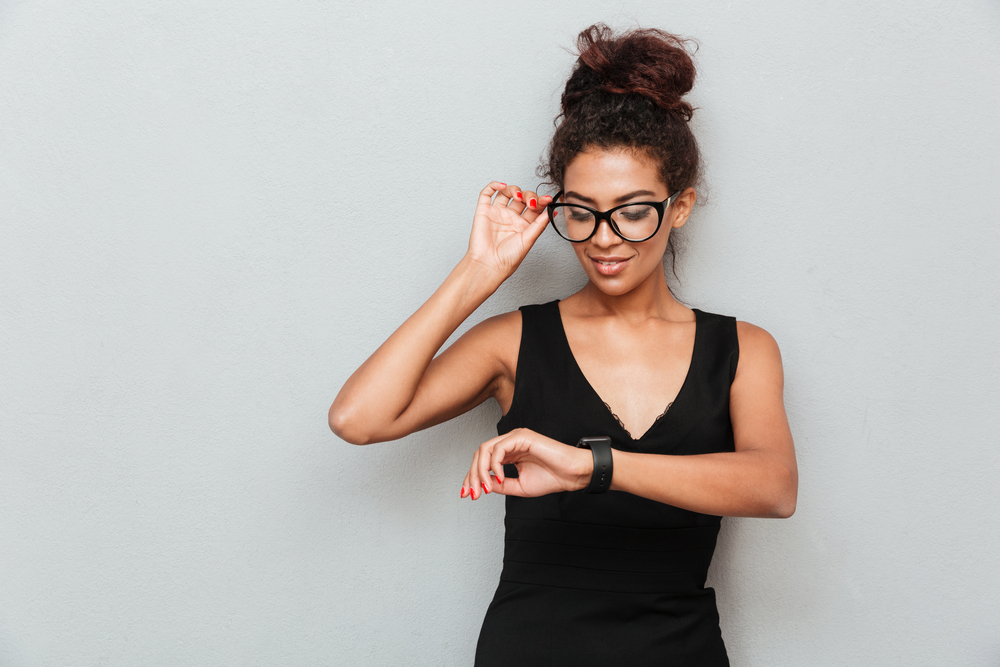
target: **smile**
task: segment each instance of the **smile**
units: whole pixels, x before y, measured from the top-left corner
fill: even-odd
[[[631,258],[590,258],[601,275],[612,276],[618,274],[624,269]]]

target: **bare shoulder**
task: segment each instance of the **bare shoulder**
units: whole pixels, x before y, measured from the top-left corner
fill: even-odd
[[[490,317],[475,325],[470,331],[477,330],[479,335],[494,337],[507,337],[511,336],[520,337],[521,327],[521,312],[518,310],[513,311]]]
[[[772,335],[763,328],[744,321],[737,321],[737,334],[739,346],[739,362],[737,367],[736,380],[750,376],[772,376],[776,373],[780,382],[782,371],[782,364],[780,351],[777,343]]]
[[[473,337],[481,344],[499,350],[513,346],[516,354],[521,335],[521,311],[513,311],[490,317],[472,327],[463,337]]]
[[[504,375],[509,375],[511,379],[515,370],[521,335],[521,311],[513,311],[488,318],[470,328],[453,346],[494,360],[504,367]]]
[[[737,321],[737,333],[740,346],[741,352],[746,351],[750,353],[763,352],[778,352],[778,347],[777,343],[771,334],[764,329],[748,322],[742,321]]]

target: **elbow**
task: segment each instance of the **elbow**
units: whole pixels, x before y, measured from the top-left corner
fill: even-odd
[[[358,420],[354,418],[350,410],[344,409],[338,406],[336,401],[331,407],[328,413],[328,423],[332,432],[342,440],[351,444],[358,445],[366,445],[374,442],[370,434],[363,429],[358,427]]]
[[[796,508],[796,498],[794,493],[774,506],[771,516],[774,518],[786,519],[791,517],[794,513]]]
[[[780,518],[784,519],[789,518],[793,515],[796,509],[797,497],[797,481],[796,476],[793,472],[789,470],[779,484],[777,496],[772,504],[770,516],[774,518]]]

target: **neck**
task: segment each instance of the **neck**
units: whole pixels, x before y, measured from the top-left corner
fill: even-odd
[[[630,291],[622,294],[610,294],[603,291],[592,282],[588,283],[577,295],[585,308],[596,315],[611,315],[634,321],[641,321],[653,318],[672,320],[687,319],[691,311],[674,298],[667,284],[664,271],[656,271],[645,280]]]

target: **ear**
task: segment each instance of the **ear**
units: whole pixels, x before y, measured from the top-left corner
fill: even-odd
[[[677,228],[682,227],[686,222],[690,214],[696,199],[696,191],[692,188],[688,188],[680,194],[671,206],[668,212],[671,228]]]

